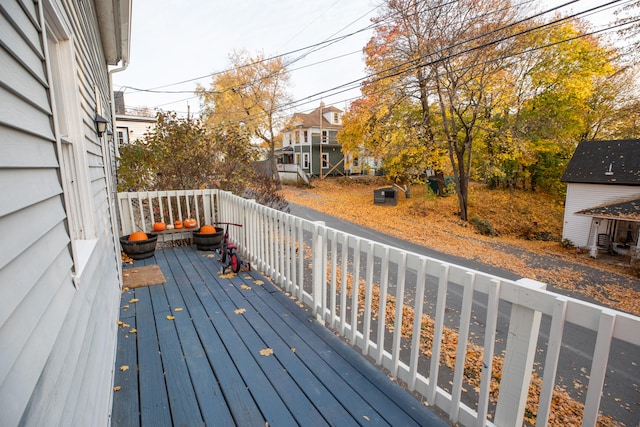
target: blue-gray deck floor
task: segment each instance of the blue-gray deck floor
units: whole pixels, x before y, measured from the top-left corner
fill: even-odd
[[[166,280],[165,284],[126,290],[122,296],[114,385],[120,387],[113,395],[112,426],[119,426],[263,426],[370,425],[415,426],[447,425],[422,404],[383,374],[356,351],[338,338],[256,271],[242,272],[231,278],[220,277],[221,266],[217,253],[198,251],[191,246],[158,249],[153,257],[125,268],[158,263]],[[273,350],[271,355],[260,354],[265,349]]]

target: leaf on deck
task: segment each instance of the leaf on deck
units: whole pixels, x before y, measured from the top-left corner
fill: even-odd
[[[139,301],[139,299],[138,298],[134,298],[130,300],[129,299],[129,303],[135,303]]]
[[[119,370],[123,372],[127,371],[129,368],[129,366],[125,365],[121,365],[123,366],[120,366]]]
[[[251,286],[245,285],[244,284],[239,287],[243,290],[250,290],[253,288],[249,287]]]
[[[175,316],[169,315],[168,315],[165,317],[169,320],[174,320],[175,318]]]
[[[242,314],[246,312],[246,309],[242,308],[239,308],[233,311],[235,312],[233,313],[238,314]]]
[[[269,348],[265,348],[265,349],[260,350],[260,355],[264,356],[268,356],[274,354],[273,349]]]

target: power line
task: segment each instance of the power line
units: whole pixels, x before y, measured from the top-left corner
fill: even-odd
[[[421,56],[417,61],[407,61],[398,65],[334,87],[291,102],[280,108],[288,108],[305,105],[317,101],[320,97],[333,96],[357,88],[362,81],[378,76],[379,79],[394,77],[407,71],[403,70],[387,76],[383,74],[408,65],[413,65],[409,70],[434,64],[439,61],[445,60],[499,43],[513,37],[550,26],[578,16],[595,13],[599,9],[606,8],[605,10],[620,2],[620,0],[615,0],[600,6],[593,7],[584,11],[534,27],[525,30],[518,33],[487,42],[481,45],[466,49],[435,61],[420,62],[435,54],[458,47],[484,37],[504,30],[524,22],[552,12],[568,5],[575,3],[580,0],[574,0],[533,15],[483,34],[461,41],[437,51]],[[353,52],[348,54],[339,56],[295,69],[293,71],[315,65],[357,52]],[[609,27],[597,32],[589,33],[592,34],[610,30],[616,27]],[[311,45],[311,48],[323,45],[326,41]],[[194,91],[175,91],[172,93],[194,93]],[[182,100],[169,103],[183,102],[198,96],[194,96]],[[306,47],[291,52],[303,51]],[[329,40],[336,40],[344,38],[335,38]],[[272,58],[282,57],[281,54]],[[354,31],[351,35],[358,33]]]
[[[412,60],[369,75],[314,94],[286,104],[282,108],[289,108],[304,105],[315,102],[328,94],[331,96],[346,92],[355,88],[364,80],[377,76],[379,80],[398,76],[414,69],[432,65],[477,50],[482,49],[520,35],[552,26],[587,13],[591,13],[600,8],[609,7],[613,4],[620,2],[620,0],[615,0],[608,3],[585,10],[553,21],[529,28],[514,34],[457,52],[435,60],[417,64]],[[442,52],[485,36],[548,13],[575,2],[572,1],[507,25],[485,34],[471,38],[422,56],[417,60],[424,60],[436,53]],[[546,45],[511,54],[500,59],[516,56],[532,51],[547,48],[562,43],[612,30],[625,25],[629,25],[640,20],[627,22],[580,35]],[[408,65],[415,64],[408,69],[402,69],[389,75],[383,73]]]

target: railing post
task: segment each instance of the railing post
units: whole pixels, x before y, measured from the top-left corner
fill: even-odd
[[[320,221],[321,222],[314,222],[314,228],[312,246],[312,288],[313,310],[316,315],[318,321],[323,322],[324,317],[323,292],[323,283],[326,279],[325,270],[326,266],[324,260],[324,245],[325,223]]]
[[[529,308],[523,305],[512,304],[509,328],[498,400],[495,417],[495,424],[499,426],[509,426],[522,425],[535,356],[541,318],[541,312]],[[547,288],[544,283],[524,278],[516,282],[523,286],[521,292],[527,292],[526,288],[539,289]]]

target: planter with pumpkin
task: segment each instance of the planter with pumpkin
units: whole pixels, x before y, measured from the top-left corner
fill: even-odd
[[[198,250],[208,251],[212,251],[220,247],[224,238],[224,229],[222,228],[215,227],[211,225],[203,225],[201,228],[192,232],[193,234],[194,241]]]
[[[158,235],[154,233],[146,233],[139,231],[137,231],[128,235],[120,237],[120,241],[123,251],[130,257],[135,260],[139,260],[149,258],[154,255],[157,241]]]

